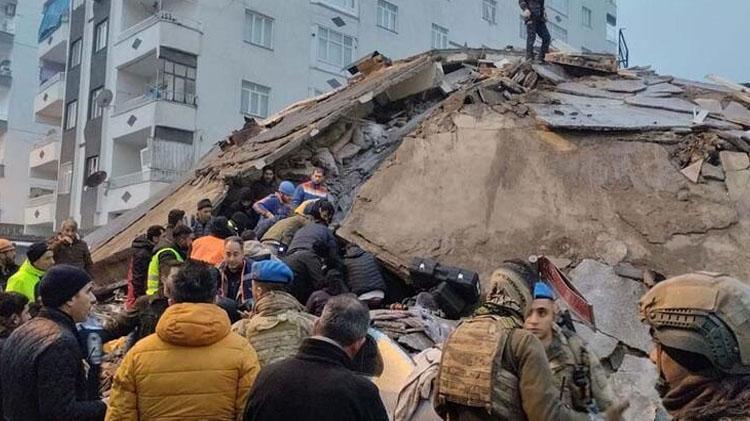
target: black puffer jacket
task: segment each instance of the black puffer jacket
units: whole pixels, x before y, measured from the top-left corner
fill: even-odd
[[[377,262],[372,254],[368,253],[356,246],[350,246],[344,258],[344,262],[347,274],[347,283],[350,290],[355,294],[360,295],[375,290],[386,290],[385,282]]]
[[[70,420],[83,421],[104,420],[106,406],[101,400],[88,400],[86,393],[86,378],[83,360],[85,356],[77,339],[74,321],[66,314],[58,310],[44,307],[36,318],[16,329],[5,342],[0,358],[0,377],[2,384],[3,411],[6,420],[15,421],[58,420]]]
[[[130,264],[128,276],[128,287],[126,305],[127,308],[132,308],[137,298],[146,294],[147,284],[148,269],[155,244],[148,240],[147,235],[140,235],[134,239],[132,245],[133,253]]]

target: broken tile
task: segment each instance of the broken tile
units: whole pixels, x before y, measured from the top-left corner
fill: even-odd
[[[699,98],[694,100],[700,107],[712,113],[717,113],[717,114],[722,112],[722,108],[721,103],[719,100],[708,98]]]
[[[728,173],[728,172],[744,170],[750,168],[750,159],[746,153],[739,152],[721,151],[719,155],[724,171]]]
[[[725,174],[721,166],[713,165],[709,163],[704,163],[701,172],[702,177],[710,180],[725,181]]]
[[[698,182],[701,172],[701,168],[703,164],[703,160],[701,159],[691,164],[684,168],[680,171],[687,179],[694,183]]]

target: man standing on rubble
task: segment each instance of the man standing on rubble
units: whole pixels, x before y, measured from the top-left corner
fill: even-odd
[[[551,37],[546,24],[545,0],[519,0],[519,5],[522,11],[522,15],[527,28],[527,35],[526,58],[530,60],[534,59],[534,44],[536,40],[536,36],[539,35],[542,41],[540,52],[538,58],[538,62],[544,62],[547,53],[551,42]]]
[[[741,281],[721,274],[712,275],[701,273],[683,275],[660,282],[644,295],[640,302],[641,319],[649,325],[654,345],[649,357],[657,366],[660,378],[656,386],[665,408],[675,420],[747,420],[750,413],[750,287]]]
[[[197,203],[197,212],[193,218],[191,226],[194,236],[196,239],[209,234],[210,222],[212,218],[213,207],[210,199],[204,198]]]
[[[452,420],[468,419],[477,420],[524,420],[535,421],[558,420],[589,420],[589,414],[577,412],[563,404],[556,389],[542,343],[531,333],[523,329],[524,315],[529,311],[532,300],[531,290],[538,277],[537,272],[521,259],[503,263],[492,275],[485,302],[476,310],[473,318],[463,321],[444,344],[436,386],[435,410],[445,419]],[[620,420],[627,403],[610,409],[606,415],[607,420]]]
[[[535,284],[530,312],[526,316],[524,327],[540,339],[545,348],[556,386],[565,405],[581,412],[601,413],[607,410],[613,403],[613,394],[604,369],[599,362],[599,358],[591,351],[587,349],[583,340],[567,328],[558,326],[556,322],[558,313],[553,290],[545,283],[540,281]]]
[[[48,241],[50,250],[52,250],[55,264],[69,264],[80,268],[91,274],[93,263],[87,243],[78,236],[78,224],[73,218],[69,218],[62,222],[62,227],[59,233]]]
[[[306,201],[310,200],[325,199],[331,201],[332,199],[329,193],[328,189],[325,185],[326,175],[326,169],[321,167],[315,167],[309,181],[300,184],[297,188],[292,201],[292,206],[296,207]]]
[[[146,294],[150,296],[160,292],[162,286],[160,273],[162,265],[167,261],[171,260],[179,262],[184,262],[188,257],[193,238],[193,234],[191,229],[184,225],[178,225],[173,232],[173,240],[172,244],[156,250],[155,251],[149,263],[146,291]]]

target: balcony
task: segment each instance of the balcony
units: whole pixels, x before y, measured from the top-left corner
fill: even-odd
[[[34,112],[39,115],[59,122],[62,117],[64,105],[65,79],[65,72],[60,72],[43,82],[39,88],[39,92],[35,98],[34,105]]]
[[[183,18],[166,11],[162,11],[131,26],[120,33],[114,45],[114,66],[118,67],[128,64],[152,52],[158,53],[159,47],[164,46],[199,56],[203,27],[202,23],[191,19]]]
[[[5,42],[12,43],[16,32],[15,20],[14,17],[0,16],[0,41]]]
[[[34,146],[31,151],[29,157],[30,177],[34,178],[50,180],[56,180],[58,171],[60,147],[61,143],[59,134],[55,133],[47,136],[44,141]]]
[[[136,206],[145,201],[167,186],[181,177],[182,173],[177,171],[154,169],[147,169],[145,170],[111,178],[102,203],[102,211],[108,214],[115,213],[134,208]]]
[[[38,45],[38,54],[40,59],[57,63],[66,63],[67,55],[67,44],[69,32],[69,24],[67,16],[64,16],[59,27],[40,41]]]
[[[55,211],[56,195],[52,193],[28,199],[25,210],[25,214],[24,223],[27,227],[27,234],[29,230],[28,226],[35,226],[36,230],[40,229],[46,231],[47,229],[51,232],[53,223],[55,218]]]
[[[150,94],[134,98],[117,106],[110,120],[109,129],[111,138],[117,138],[146,129],[150,129],[157,125],[193,132],[196,130],[196,106],[187,103],[170,101],[163,99],[169,97],[165,91],[154,90]]]

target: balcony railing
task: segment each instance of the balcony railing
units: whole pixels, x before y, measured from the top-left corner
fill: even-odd
[[[37,207],[47,205],[52,203],[55,201],[56,195],[53,193],[39,196],[33,198],[29,198],[27,202],[27,207]]]
[[[161,182],[170,183],[179,179],[182,174],[181,172],[171,170],[153,169],[149,169],[144,171],[113,177],[109,182],[109,189],[114,189],[149,182]]]
[[[3,32],[11,34],[15,34],[16,30],[15,25],[15,20],[14,18],[8,17],[2,16],[4,17],[0,17],[0,32]]]
[[[142,96],[136,97],[126,101],[121,104],[116,106],[114,113],[116,115],[133,110],[154,101],[166,101],[189,105],[193,106],[197,105],[197,98],[194,94],[171,90],[164,89],[154,86],[147,86]]]
[[[129,38],[133,35],[142,31],[154,24],[161,22],[168,22],[188,28],[203,33],[203,23],[199,21],[182,17],[171,12],[165,11],[160,11],[155,14],[129,27],[121,32],[117,40],[117,44]]]
[[[65,80],[65,76],[66,76],[65,72],[59,72],[45,80],[41,81],[40,87],[39,88],[39,92],[42,92],[54,84],[58,82],[64,82]]]

